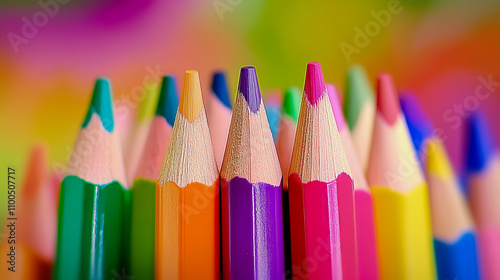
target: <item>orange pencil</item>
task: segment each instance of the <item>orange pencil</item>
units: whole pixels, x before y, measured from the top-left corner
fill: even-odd
[[[22,172],[25,174],[17,205],[12,208],[14,216],[8,216],[8,223],[13,222],[15,226],[15,230],[18,234],[18,239],[2,239],[3,244],[0,249],[1,255],[6,257],[6,261],[2,261],[0,275],[0,279],[50,279],[55,250],[55,243],[57,224],[57,203],[56,198],[52,193],[52,179],[47,166],[47,152],[45,146],[41,145],[37,145],[32,150],[28,161],[27,168]],[[15,246],[15,264],[10,262],[11,246]],[[9,181],[16,182],[18,178],[15,174]],[[8,226],[7,236],[10,236],[10,229]],[[10,266],[15,272],[9,271]]]
[[[220,275],[219,220],[219,175],[214,155],[203,102],[198,72],[191,70],[185,73],[184,82],[176,118],[156,189],[155,271],[156,279],[219,279]]]

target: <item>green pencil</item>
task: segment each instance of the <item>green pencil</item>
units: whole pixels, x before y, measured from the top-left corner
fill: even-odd
[[[167,148],[176,114],[179,101],[174,77],[166,75],[163,79],[155,117],[153,119],[140,161],[138,167],[135,179],[134,184],[131,190],[132,195],[130,261],[131,274],[138,279],[154,279],[155,235],[155,191],[156,181],[159,176],[160,171],[163,162],[163,158]]]
[[[124,187],[126,183],[121,149],[114,126],[111,92],[109,82],[104,79],[97,79],[89,109],[79,134],[68,164],[67,173],[61,185],[59,208],[58,235],[54,279],[68,280],[77,279],[110,279],[115,275],[121,273],[123,267],[122,260],[122,243],[124,196]]]

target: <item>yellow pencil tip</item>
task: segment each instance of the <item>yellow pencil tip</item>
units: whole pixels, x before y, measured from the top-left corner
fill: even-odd
[[[427,164],[428,172],[443,179],[448,179],[453,177],[453,171],[448,158],[446,154],[445,149],[441,142],[438,140],[431,140],[428,145],[427,154]]]
[[[201,89],[198,72],[194,70],[189,70],[185,72],[183,87],[179,103],[179,112],[187,118],[189,122],[193,122],[194,118],[198,116],[201,111],[203,107],[203,103]]]

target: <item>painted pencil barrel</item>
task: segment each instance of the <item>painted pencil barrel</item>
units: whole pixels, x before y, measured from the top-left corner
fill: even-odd
[[[54,279],[68,280],[75,279],[111,279],[115,273],[120,273],[122,268],[122,255],[123,207],[124,188],[115,181],[105,185],[94,185],[75,176],[68,176],[62,181],[59,210],[57,257],[54,275]]]
[[[352,181],[347,174],[342,173],[333,181],[328,183],[316,181],[303,183],[296,173],[289,176],[290,222],[293,276],[306,279],[357,279],[356,269],[348,265],[356,262],[356,252],[353,211],[347,209],[353,209],[353,202]],[[350,191],[345,188],[349,186],[347,179],[350,181]]]
[[[250,183],[245,178],[235,177],[228,182],[221,180],[221,202],[224,254],[223,252],[224,279],[283,279],[285,274],[284,267],[284,253],[283,232],[281,187],[265,183]]]
[[[499,255],[500,257],[500,246],[499,242],[500,238],[500,228],[487,228],[481,229],[477,231],[478,236],[479,250],[481,255],[479,259],[482,263],[482,276],[486,279],[497,279],[500,274]]]
[[[358,254],[359,280],[380,279],[379,270],[377,248],[374,217],[373,199],[370,192],[362,189],[358,189],[354,190],[355,202],[356,230]]]
[[[156,214],[155,218],[156,226],[156,248],[155,253],[156,257],[155,270],[156,279],[219,279],[220,275],[219,234],[219,200],[218,195],[219,181],[218,178],[211,187],[200,183],[191,183],[181,188],[172,182],[168,182],[163,186],[156,185]]]
[[[156,182],[148,179],[139,178],[135,180],[133,188],[131,190],[132,197],[131,206],[131,227],[130,234],[131,238],[130,247],[130,275],[134,276],[138,279],[154,279],[155,233],[155,190]]]
[[[399,193],[384,187],[380,187],[376,186],[372,187],[374,202],[375,217],[378,243],[381,279],[435,279],[436,277],[429,211],[429,205],[426,185],[423,184],[404,194]]]
[[[460,238],[453,243],[444,242],[434,238],[434,246],[436,259],[436,263],[438,275],[438,279],[442,280],[449,279],[455,279],[459,280],[464,279],[481,279],[479,274],[476,249],[476,237],[471,231],[463,234]]]

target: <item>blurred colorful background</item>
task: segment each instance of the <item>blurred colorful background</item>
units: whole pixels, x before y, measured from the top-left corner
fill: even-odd
[[[353,63],[363,64],[373,83],[376,73],[383,71],[391,72],[399,89],[413,89],[438,128],[442,129],[445,142],[457,171],[462,169],[463,120],[472,110],[484,110],[494,131],[495,142],[500,145],[500,126],[496,125],[500,113],[500,1],[445,0],[441,1],[419,0],[331,1],[195,0],[173,1],[145,0],[107,0],[93,1],[71,0],[2,0],[0,4],[0,59],[1,63],[0,74],[0,159],[4,171],[8,165],[17,169],[18,188],[23,177],[28,153],[35,143],[44,142],[50,152],[50,167],[61,172],[69,157],[75,138],[85,115],[94,81],[98,75],[110,78],[114,91],[117,122],[123,123],[132,120],[145,91],[158,81],[161,74],[174,73],[180,85],[185,69],[199,70],[204,92],[208,93],[212,71],[226,70],[232,92],[236,90],[239,66],[255,65],[264,93],[283,89],[292,85],[303,87],[306,62],[315,61],[322,63],[325,79],[343,89],[346,68]],[[0,196],[0,209],[5,209],[6,195]],[[6,172],[1,172],[1,181],[6,183]],[[7,213],[1,210],[0,218]]]

